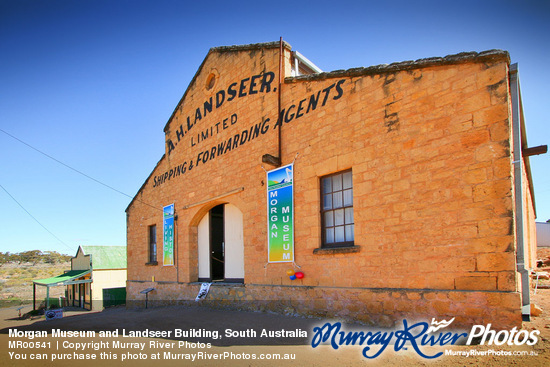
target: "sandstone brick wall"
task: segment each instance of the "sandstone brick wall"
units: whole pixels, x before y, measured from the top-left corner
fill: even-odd
[[[154,287],[155,291],[149,293],[147,307],[155,307],[173,305],[206,305],[210,307],[257,311],[266,311],[325,318],[336,318],[352,321],[359,321],[370,325],[390,328],[400,324],[404,318],[410,321],[430,321],[434,317],[448,320],[454,318],[453,327],[464,327],[491,322],[494,328],[504,328],[521,324],[521,315],[518,316],[516,295],[512,293],[500,293],[481,291],[468,292],[464,291],[385,289],[347,288],[339,287],[310,287],[286,285],[258,285],[254,284],[236,285],[212,285],[205,301],[194,302],[200,288],[200,283],[183,283],[133,282],[129,281],[127,289],[134,296],[126,302],[129,308],[145,307],[145,295],[138,293],[143,289]]]
[[[488,57],[479,55],[385,68],[357,70],[286,79],[282,87],[282,164],[289,164],[296,158],[294,171],[295,209],[295,260],[305,274],[304,279],[291,281],[284,272],[293,264],[267,264],[266,169],[273,168],[261,162],[262,154],[277,155],[278,47],[218,50],[210,51],[165,129],[168,149],[128,209],[128,300],[140,300],[139,288],[155,284],[159,299],[190,300],[196,296],[197,266],[197,225],[209,209],[221,203],[232,203],[242,211],[244,220],[245,288],[232,291],[232,287],[214,290],[214,299],[245,300],[249,306],[264,299],[284,310],[286,303],[297,312],[314,312],[348,316],[386,323],[407,315],[458,317],[464,323],[483,321],[517,326],[521,322],[520,301],[516,280],[511,161],[511,122],[509,114],[508,57],[504,52]],[[346,169],[353,170],[355,241],[360,251],[346,253],[315,251],[321,246],[319,177]],[[176,203],[177,227],[176,267],[161,266],[162,234],[162,206]],[[147,266],[147,227],[157,224],[159,265]],[[204,102],[214,98],[221,89],[226,94],[224,104],[204,114]],[[188,115],[193,122],[199,108],[201,119],[184,135]],[[231,139],[232,149],[217,155],[218,145]],[[285,47],[285,75],[290,75],[290,49]],[[235,99],[227,101],[231,84],[237,82]],[[273,72],[272,83],[261,90],[261,81]],[[209,137],[199,142],[196,135],[209,130]],[[240,144],[233,145],[237,133]]]

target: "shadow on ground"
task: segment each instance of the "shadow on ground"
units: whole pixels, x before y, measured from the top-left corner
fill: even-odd
[[[64,318],[46,321],[43,319],[27,325],[15,325],[1,329],[0,334],[9,334],[9,329],[15,327],[20,331],[47,331],[49,335],[54,328],[64,331],[118,331],[119,337],[124,335],[131,336],[132,332],[154,331],[171,331],[170,335],[163,337],[165,339],[209,343],[215,346],[250,345],[304,345],[309,344],[314,326],[322,326],[327,320],[260,312],[220,310],[202,306],[169,307],[142,309],[127,309],[123,307],[108,308],[101,312],[81,312],[67,311]],[[361,327],[349,323],[347,327]],[[181,329],[180,337],[175,334]]]

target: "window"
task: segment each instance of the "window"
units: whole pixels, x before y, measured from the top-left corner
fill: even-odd
[[[156,264],[157,262],[157,252],[156,231],[156,225],[153,225],[149,226],[149,257],[148,259],[150,264]]]
[[[322,247],[346,247],[354,245],[354,231],[353,198],[352,170],[326,176],[321,178],[321,206],[322,228]]]

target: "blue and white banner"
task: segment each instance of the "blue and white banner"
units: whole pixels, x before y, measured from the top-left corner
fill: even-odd
[[[293,163],[268,172],[267,173],[268,227],[268,262],[294,262],[294,238],[293,221],[294,217],[293,204]]]
[[[172,204],[163,208],[163,266],[174,266],[174,204]]]

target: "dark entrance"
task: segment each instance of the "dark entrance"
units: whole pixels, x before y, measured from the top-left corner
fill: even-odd
[[[78,296],[76,291],[77,289],[76,284],[72,284],[72,304],[71,304],[74,308],[76,300]]]
[[[84,308],[85,306],[85,284],[81,284],[83,283],[79,284],[79,307]]]
[[[210,253],[211,275],[212,281],[220,280],[224,280],[224,246],[225,248],[224,239],[224,205],[219,205],[210,210]]]

